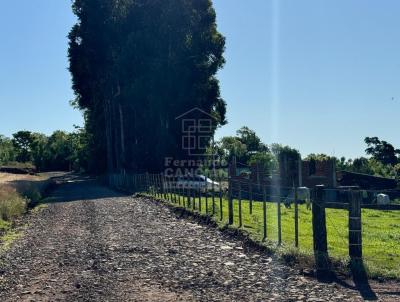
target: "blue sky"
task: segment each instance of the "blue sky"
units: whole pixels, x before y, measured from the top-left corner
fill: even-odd
[[[69,72],[67,70],[67,35],[75,20],[70,7],[70,1],[38,0],[14,0],[12,1],[3,1],[0,10],[0,101],[2,110],[0,128],[0,133],[8,135],[21,129],[50,133],[55,129],[73,130],[73,124],[82,124],[81,114],[68,105],[73,96]]]
[[[312,152],[323,152],[331,155],[353,157],[363,155],[365,147],[363,141],[364,136],[378,136],[400,147],[399,123],[400,101],[400,17],[400,2],[395,0],[376,1],[368,0],[304,0],[300,1],[282,0],[214,0],[220,31],[227,37],[226,66],[219,74],[223,96],[228,104],[228,116],[229,124],[218,131],[217,136],[232,135],[241,126],[246,125],[255,130],[266,143],[278,142],[296,147],[305,155]],[[81,114],[69,106],[68,101],[73,98],[69,74],[67,70],[67,34],[75,20],[70,9],[70,1],[38,0],[14,0],[3,3],[0,13],[0,99],[2,111],[0,133],[7,135],[21,129],[50,133],[56,129],[73,130],[73,124],[82,124]]]

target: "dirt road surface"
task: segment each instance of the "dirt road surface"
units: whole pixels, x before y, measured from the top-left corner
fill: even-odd
[[[266,254],[245,247],[241,241],[229,238],[218,230],[179,218],[164,206],[144,198],[135,198],[117,193],[90,181],[77,178],[66,181],[55,190],[52,197],[54,202],[37,214],[31,215],[23,236],[7,252],[0,256],[0,301],[212,301],[362,301],[357,290],[332,283],[326,284],[305,277]],[[385,301],[395,301],[399,296],[384,296]]]

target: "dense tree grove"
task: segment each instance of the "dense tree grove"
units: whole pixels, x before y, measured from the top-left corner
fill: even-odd
[[[73,10],[79,20],[69,34],[70,45],[69,49],[70,69],[73,80],[73,88],[76,94],[75,106],[83,110],[86,118],[86,129],[89,134],[90,169],[97,172],[128,170],[136,172],[145,171],[158,171],[162,169],[165,157],[184,159],[188,155],[181,149],[181,123],[174,118],[195,107],[199,108],[214,117],[216,122],[212,130],[225,123],[226,104],[220,95],[219,83],[215,76],[224,63],[223,53],[225,46],[225,39],[217,30],[215,13],[210,0],[74,0]]]
[[[35,167],[37,171],[41,172],[46,171],[82,171],[87,170],[88,160],[87,145],[88,137],[84,129],[78,128],[72,133],[67,133],[63,131],[55,131],[52,135],[48,136],[40,133],[36,133],[28,131],[21,131],[14,133],[11,139],[0,135],[0,165],[6,165],[15,166],[19,163],[28,164],[25,166],[31,166]]]

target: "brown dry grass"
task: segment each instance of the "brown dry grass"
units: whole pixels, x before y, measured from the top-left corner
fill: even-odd
[[[0,187],[8,186],[16,190],[16,192],[34,201],[34,202],[39,201],[36,199],[40,199],[40,194],[46,186],[48,177],[44,175],[15,174],[7,173],[0,173]]]
[[[8,185],[0,185],[0,220],[10,221],[22,215],[26,210],[27,204],[27,200],[18,193],[17,193],[16,189]]]
[[[39,181],[43,179],[43,177],[35,175],[31,175],[25,174],[27,175],[21,174],[1,173],[0,171],[0,185],[5,184],[9,184],[15,181],[23,180],[26,181]]]
[[[41,193],[46,185],[46,177],[34,175],[22,174],[0,173],[0,220],[7,221],[11,221],[25,213],[28,205],[37,202],[41,199]]]

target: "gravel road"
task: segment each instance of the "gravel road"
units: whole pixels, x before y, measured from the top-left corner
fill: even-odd
[[[23,235],[8,252],[0,256],[0,301],[192,301],[362,301],[357,291],[337,285],[321,283],[297,274],[294,270],[265,254],[245,247],[242,242],[228,237],[218,230],[179,218],[166,207],[144,198],[135,198],[114,192],[91,181],[76,178],[66,181],[53,192],[53,199],[57,200],[39,213],[31,215]]]

